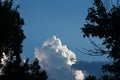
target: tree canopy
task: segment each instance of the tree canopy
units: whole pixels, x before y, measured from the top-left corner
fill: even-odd
[[[102,52],[98,54],[107,54],[109,58],[111,58],[113,64],[112,65],[108,64],[103,66],[102,70],[104,71],[102,72],[109,72],[109,78],[106,74],[104,77],[101,78],[104,80],[119,80],[120,78],[120,69],[119,71],[120,65],[120,22],[119,24],[120,18],[120,9],[119,0],[116,0],[116,3],[118,4],[113,4],[110,6],[106,6],[104,2],[102,1],[104,0],[93,0],[93,7],[91,7],[88,9],[88,13],[86,19],[87,22],[82,29],[82,30],[84,33],[83,37],[98,37],[98,38],[103,40],[102,43],[102,45],[106,47],[107,51],[108,52],[104,51],[107,53],[105,53]],[[108,0],[110,1],[112,0]]]
[[[0,0],[0,57],[1,57],[3,52],[5,52],[6,55],[10,54],[12,55],[16,55],[22,53],[22,45],[21,45],[23,41],[25,38],[25,36],[22,29],[22,25],[24,25],[24,21],[22,17],[21,19],[19,12],[17,11],[18,7],[13,8],[12,5],[13,7],[13,1],[11,0],[3,0],[5,1]]]
[[[45,71],[46,70],[43,70],[39,64],[39,62],[36,58],[33,62],[34,63],[30,63],[29,59],[25,59],[27,60],[23,61],[20,55],[22,52],[22,43],[25,38],[26,38],[23,32],[22,27],[24,24],[24,19],[22,18],[21,17],[19,12],[18,11],[19,5],[18,5],[15,7],[13,7],[13,0],[0,0],[0,80],[18,80],[16,79],[23,80],[47,80],[47,75]]]

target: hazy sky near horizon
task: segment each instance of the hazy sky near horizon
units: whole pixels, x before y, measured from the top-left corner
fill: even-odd
[[[41,47],[43,42],[47,39],[55,35],[56,36],[61,39],[62,43],[66,45],[71,50],[76,53],[80,60],[95,61],[100,60],[98,61],[102,61],[106,60],[105,57],[91,57],[89,56],[78,52],[76,49],[82,49],[82,47],[89,49],[91,48],[91,46],[88,39],[84,39],[82,36],[83,34],[80,28],[83,27],[85,22],[85,18],[87,14],[87,10],[91,5],[92,7],[92,0],[20,0],[16,3],[20,4],[20,9],[21,17],[24,18],[25,22],[25,24],[23,27],[24,32],[27,38],[24,40],[23,45],[23,53],[24,53],[26,57],[28,57],[32,58],[34,55],[34,51],[35,47]]]

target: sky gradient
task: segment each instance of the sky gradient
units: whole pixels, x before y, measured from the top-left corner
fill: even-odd
[[[23,27],[24,32],[27,38],[24,40],[23,45],[23,52],[27,58],[28,57],[33,58],[34,56],[34,51],[35,47],[41,47],[43,42],[47,39],[55,35],[56,36],[61,39],[62,43],[66,45],[70,50],[74,51],[79,58],[80,60],[95,61],[99,60],[102,61],[106,60],[105,57],[91,57],[89,56],[78,52],[76,49],[82,49],[82,47],[89,49],[91,48],[91,46],[88,39],[84,39],[82,36],[83,34],[80,28],[84,26],[85,20],[85,18],[87,14],[87,10],[92,4],[92,0],[33,0],[22,0],[17,2],[19,5],[20,3],[20,9],[21,17],[23,17],[25,21],[25,25]]]

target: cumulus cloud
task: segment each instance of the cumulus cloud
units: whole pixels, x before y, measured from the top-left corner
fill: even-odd
[[[73,53],[75,52],[73,52],[67,48],[67,46],[62,44],[60,39],[55,36],[53,36],[53,37],[49,39],[44,42],[41,48],[35,48],[35,50],[34,55],[35,53],[35,58],[38,58],[39,62],[40,60],[40,65],[44,68],[45,68],[46,71],[48,76],[48,80],[83,80],[84,76],[85,75],[81,72],[83,71],[78,70],[80,71],[72,69],[71,66],[76,63],[77,59],[76,61],[76,55]]]

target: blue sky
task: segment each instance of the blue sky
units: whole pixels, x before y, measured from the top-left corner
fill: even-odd
[[[83,25],[85,22],[85,18],[87,14],[87,10],[92,4],[92,0],[22,0],[17,3],[20,4],[20,10],[19,8],[22,17],[23,17],[25,21],[25,25],[23,27],[24,32],[27,38],[24,40],[23,45],[23,52],[27,58],[28,57],[33,58],[34,54],[34,48],[37,47],[41,47],[43,42],[54,35],[61,39],[62,43],[68,46],[68,48],[75,52],[76,54],[80,59],[81,60],[86,60],[91,61],[102,60],[100,61],[106,60],[105,57],[92,57],[85,55],[81,53],[81,54],[77,51],[74,49],[80,49],[80,51],[82,47],[89,48],[87,49],[91,48],[91,44],[90,46],[88,39],[84,39],[82,36],[83,33],[81,32],[80,28],[84,26]]]

